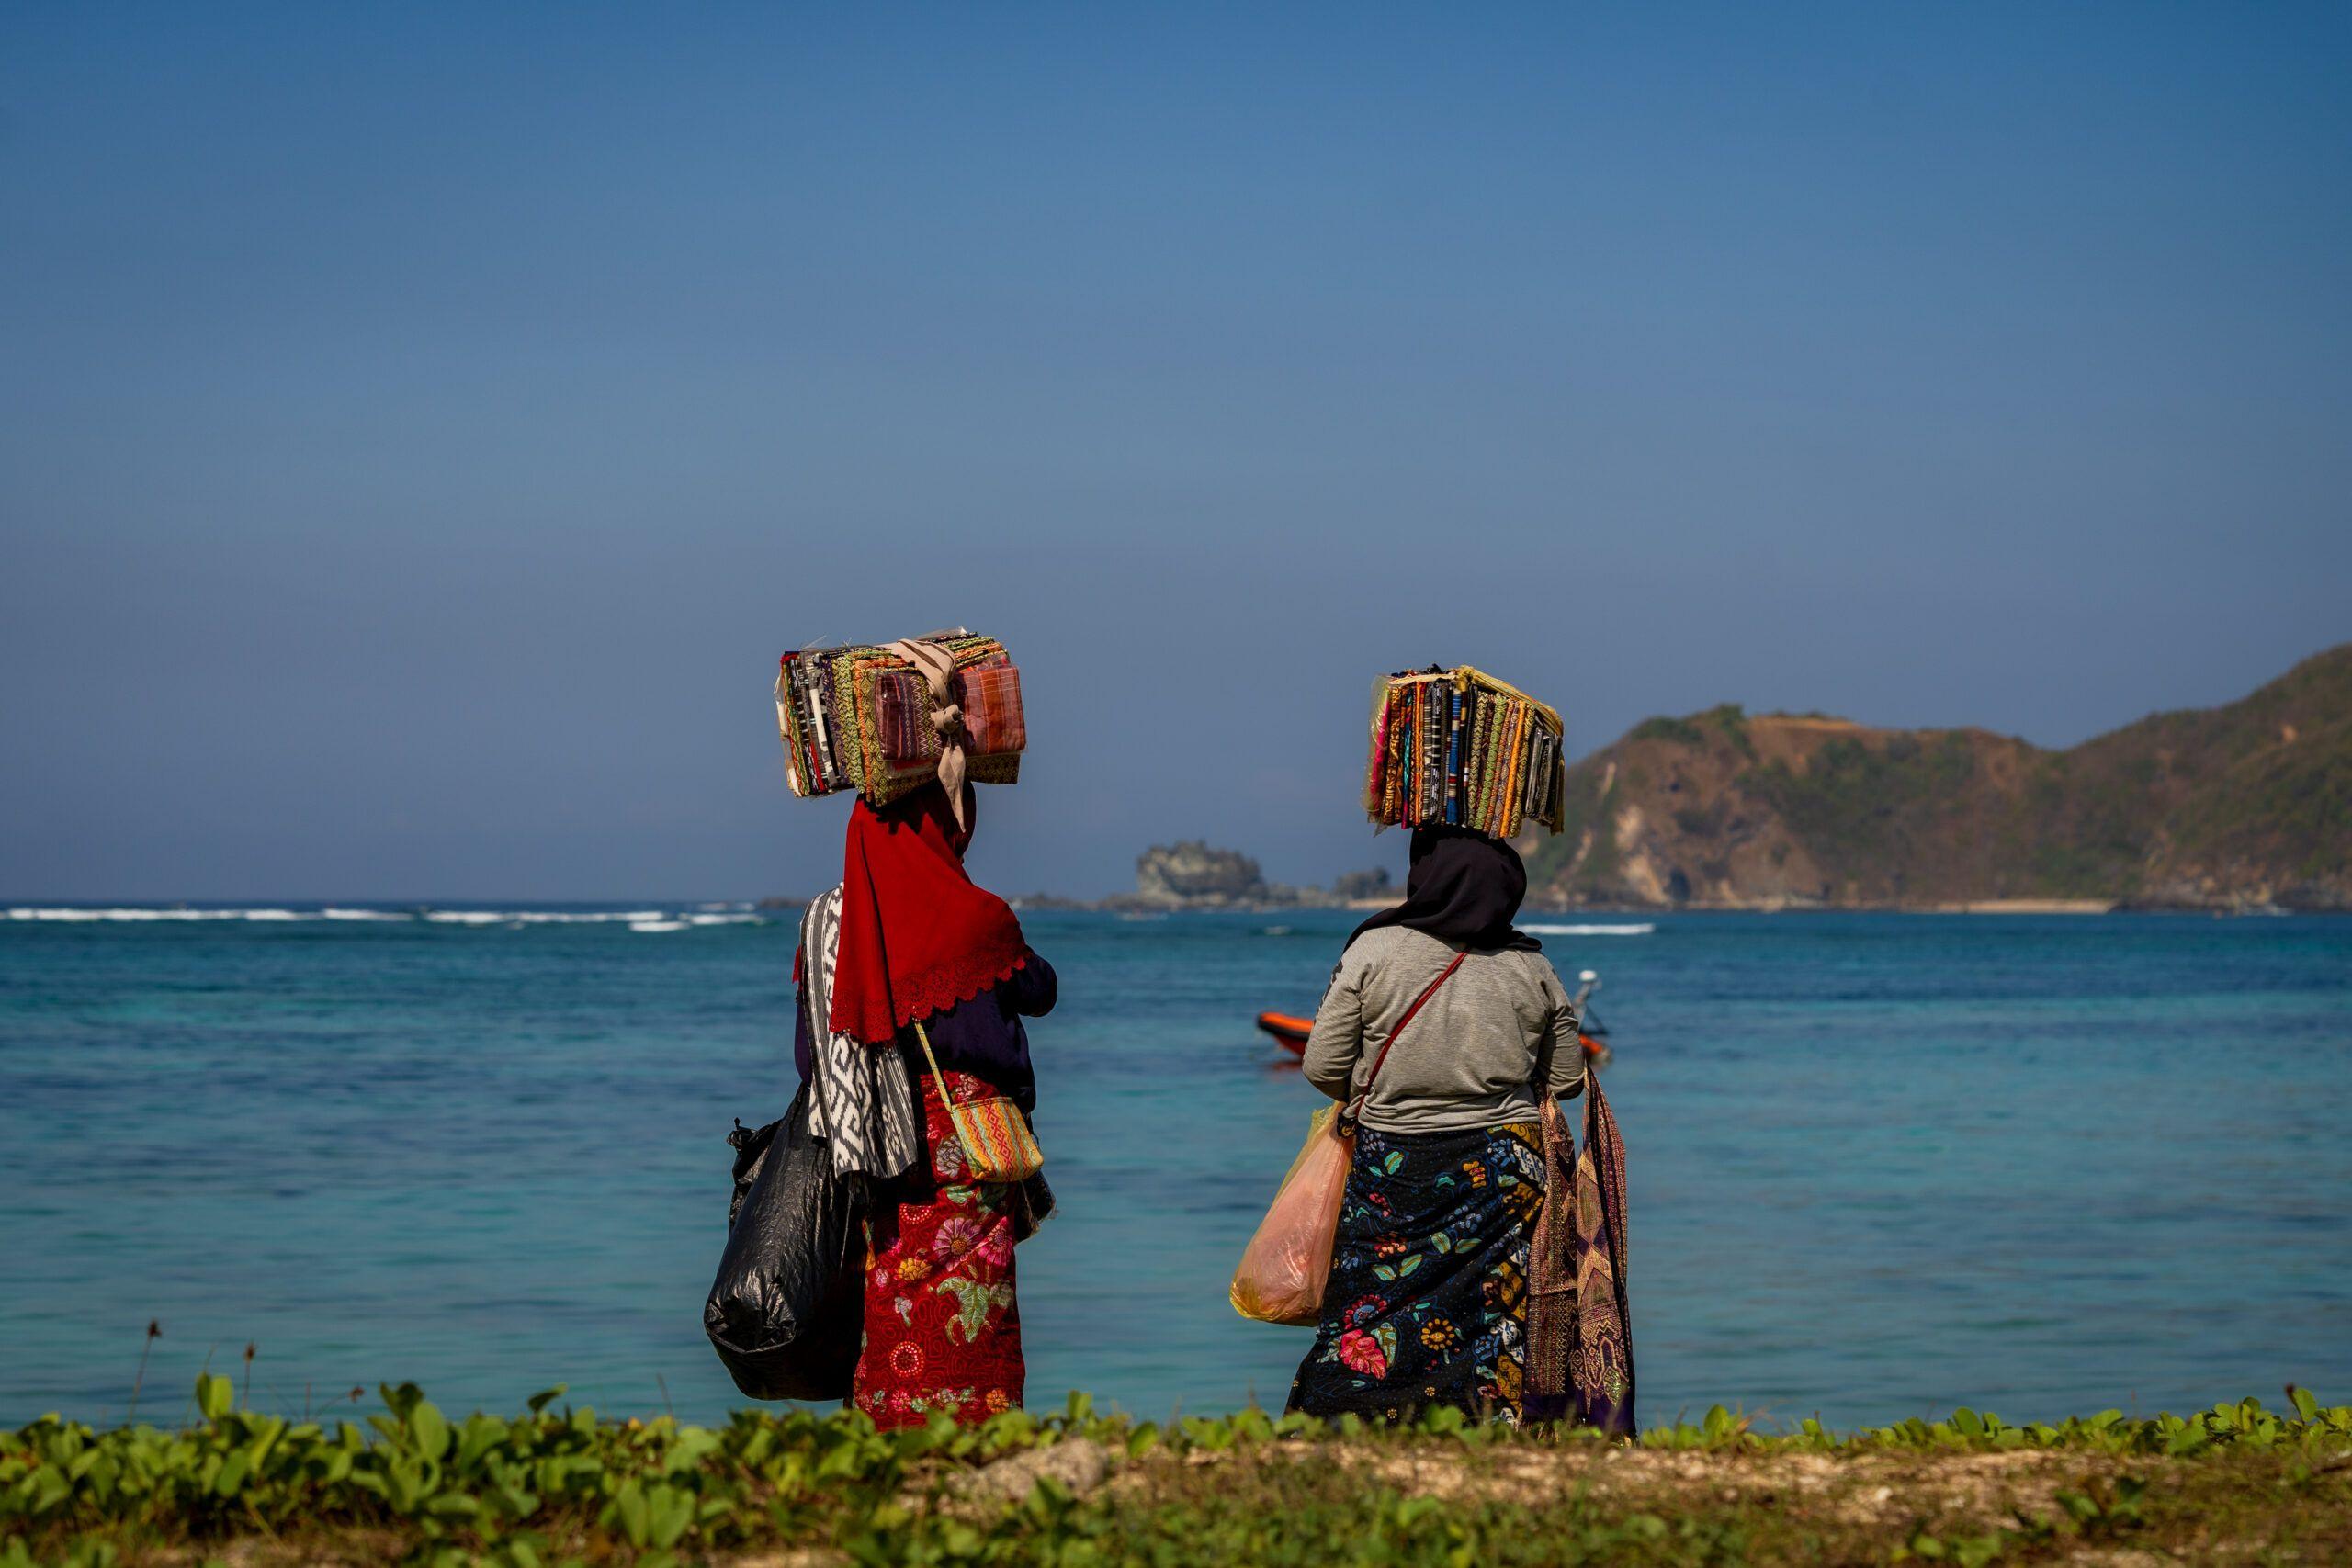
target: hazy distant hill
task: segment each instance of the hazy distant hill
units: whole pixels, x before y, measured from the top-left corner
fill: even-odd
[[[1977,729],[1890,731],[1817,715],[1748,716],[1731,705],[1681,718],[1653,718],[1569,770],[1567,830],[1533,848],[1530,876],[1535,897],[1549,904],[1927,906],[2011,900],[2103,900],[2149,907],[2352,908],[2352,642],[2318,654],[2243,700],[2218,708],[2160,714],[2063,751]]]

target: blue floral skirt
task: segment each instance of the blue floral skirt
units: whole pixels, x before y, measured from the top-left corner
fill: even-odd
[[[1481,1419],[1518,1424],[1523,1392],[1528,1253],[1544,1188],[1541,1124],[1533,1121],[1452,1133],[1408,1134],[1362,1129],[1346,1187],[1321,1324],[1291,1388],[1288,1409],[1329,1418],[1351,1412],[1368,1420],[1399,1422],[1430,1406],[1452,1405]]]

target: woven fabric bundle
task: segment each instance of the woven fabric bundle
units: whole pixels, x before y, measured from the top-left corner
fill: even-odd
[[[1469,827],[1500,839],[1514,837],[1531,820],[1556,832],[1562,827],[1565,801],[1565,762],[1562,722],[1556,711],[1492,676],[1468,666],[1431,668],[1383,677],[1374,686],[1369,753],[1363,799],[1366,814],[1376,822],[1408,827],[1439,823]]]
[[[775,687],[777,717],[790,786],[802,798],[854,789],[876,805],[887,804],[936,777],[944,747],[934,695],[923,673],[888,646],[853,645],[783,654]],[[919,639],[944,650],[953,665],[946,698],[959,715],[968,779],[980,783],[1016,783],[1025,739],[1019,671],[999,640],[957,630]]]

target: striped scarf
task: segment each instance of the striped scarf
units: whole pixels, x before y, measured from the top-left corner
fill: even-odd
[[[805,998],[814,1050],[810,1133],[828,1141],[839,1174],[878,1181],[894,1178],[913,1167],[921,1149],[920,1124],[905,1061],[895,1040],[876,1047],[831,1028],[831,1001],[838,964],[842,889],[838,886],[809,904],[801,929]]]

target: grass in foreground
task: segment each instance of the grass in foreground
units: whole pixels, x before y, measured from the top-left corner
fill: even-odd
[[[561,1562],[889,1563],[1430,1564],[1845,1562],[2337,1562],[2352,1561],[2352,1406],[2325,1409],[2298,1389],[2282,1413],[2250,1400],[2183,1417],[2129,1420],[2120,1413],[2020,1427],[1970,1411],[1840,1436],[1810,1422],[1790,1436],[1761,1436],[1719,1408],[1702,1423],[1650,1430],[1637,1448],[1577,1433],[1520,1435],[1478,1428],[1444,1411],[1408,1431],[1338,1430],[1256,1412],[1158,1426],[1094,1416],[1083,1394],[1050,1417],[1011,1412],[979,1428],[879,1433],[860,1415],[742,1412],[722,1428],[601,1420],[548,1391],[522,1417],[447,1419],[411,1384],[383,1390],[389,1414],[333,1427],[233,1409],[228,1380],[207,1376],[197,1386],[201,1423],[175,1432],[143,1426],[102,1432],[49,1417],[0,1438],[0,1568],[52,1562],[102,1568],[153,1563],[483,1562],[526,1568]]]

